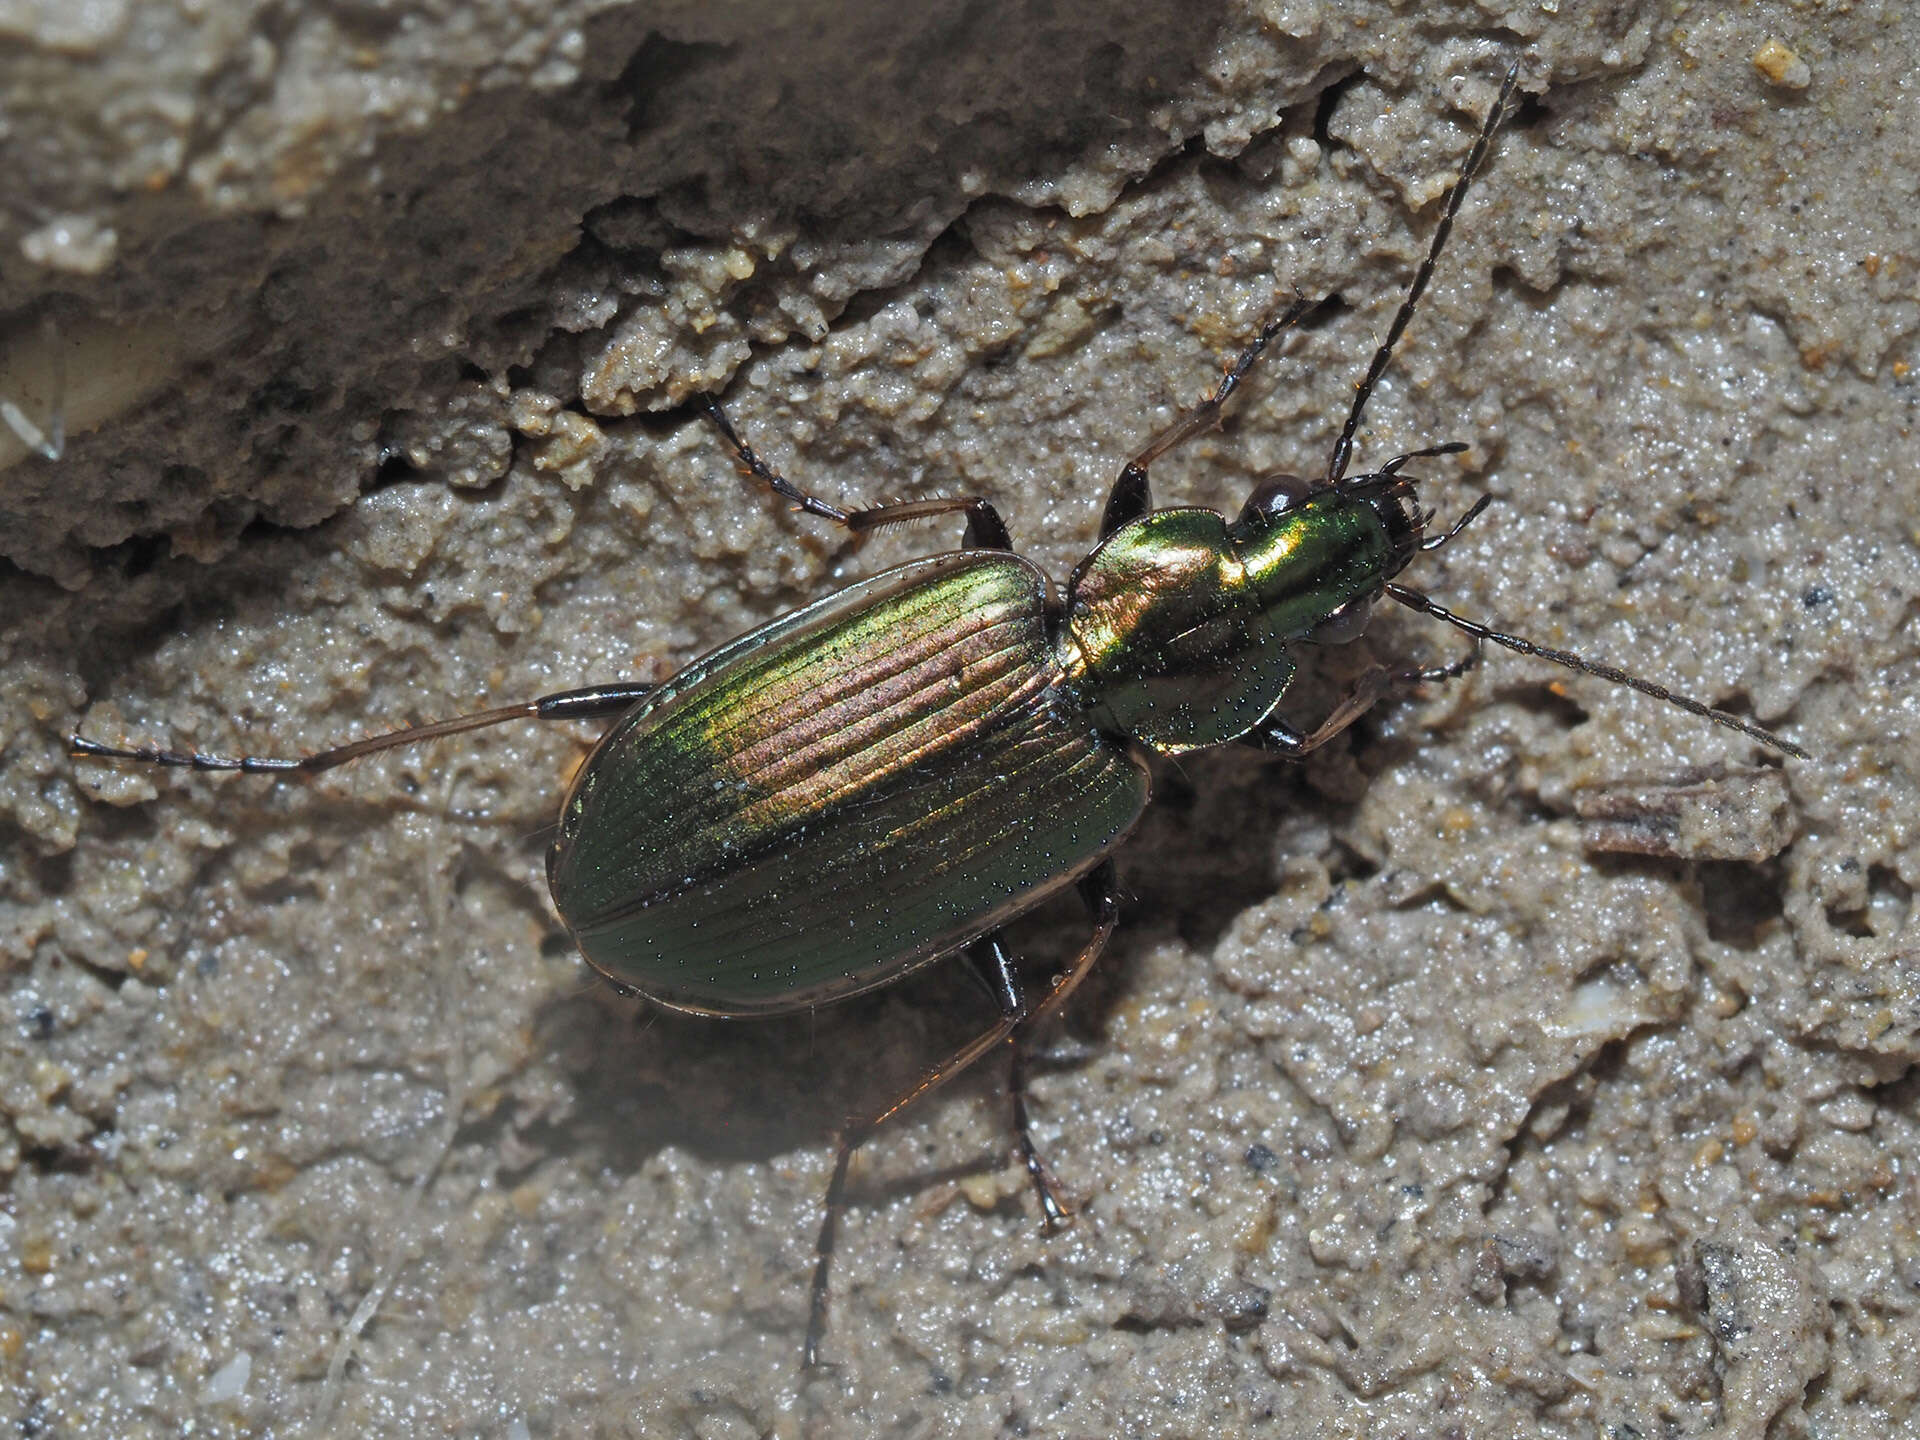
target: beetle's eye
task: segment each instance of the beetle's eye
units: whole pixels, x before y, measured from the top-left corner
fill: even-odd
[[[1365,595],[1346,602],[1310,629],[1304,637],[1309,642],[1319,644],[1344,644],[1356,639],[1364,632],[1369,621],[1375,596]]]
[[[1298,506],[1313,492],[1313,485],[1303,478],[1285,474],[1275,474],[1262,479],[1248,496],[1236,523],[1241,524],[1257,519],[1268,520],[1275,518]]]

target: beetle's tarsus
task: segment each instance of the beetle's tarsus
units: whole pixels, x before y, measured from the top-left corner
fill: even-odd
[[[849,1128],[842,1131],[837,1141],[835,1164],[827,1193],[824,1216],[816,1240],[816,1259],[810,1287],[808,1320],[803,1350],[803,1370],[820,1369],[819,1349],[826,1332],[829,1307],[829,1275],[837,1238],[838,1221],[845,1208],[845,1192],[852,1151],[865,1139],[866,1131]]]

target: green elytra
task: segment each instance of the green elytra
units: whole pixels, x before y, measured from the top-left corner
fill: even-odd
[[[740,465],[800,509],[854,532],[964,511],[964,549],[889,569],[696,658],[666,684],[596,686],[355,741],[299,760],[110,746],[74,734],[74,756],[259,773],[315,773],[380,750],[515,720],[617,718],[570,786],[547,865],[552,900],[589,964],[617,986],[672,1007],[730,1017],[791,1012],[883,985],[940,956],[962,954],[997,1001],[998,1018],[904,1091],[843,1128],[818,1240],[803,1359],[815,1364],[826,1325],[829,1269],[851,1152],[881,1123],[989,1052],[1009,1044],[1017,1142],[1049,1229],[1069,1213],[1026,1131],[1025,1040],[1086,974],[1118,920],[1114,854],[1150,798],[1148,757],[1237,742],[1298,758],[1313,751],[1396,687],[1461,674],[1486,640],[1631,687],[1800,757],[1804,751],[1758,727],[1622,671],[1464,620],[1394,579],[1416,554],[1443,544],[1485,507],[1484,497],[1447,531],[1430,537],[1405,463],[1466,448],[1450,443],[1396,457],[1371,474],[1346,476],[1361,413],[1411,316],[1517,85],[1511,69],[1443,205],[1429,249],[1361,383],[1321,481],[1274,475],[1257,487],[1234,520],[1201,508],[1153,509],[1147,479],[1151,462],[1210,426],[1251,366],[1309,307],[1297,301],[1271,320],[1228,368],[1214,392],[1127,462],[1109,495],[1096,547],[1060,590],[1017,554],[993,505],[974,496],[843,510],[801,491],[756,455],[714,400],[698,402]],[[1457,626],[1476,641],[1465,660],[1431,670],[1370,668],[1320,725],[1301,732],[1277,713],[1295,675],[1294,645],[1352,640],[1382,596]],[[1092,923],[1084,948],[1041,994],[1031,995],[1001,939],[1003,925],[1069,885],[1079,889]]]

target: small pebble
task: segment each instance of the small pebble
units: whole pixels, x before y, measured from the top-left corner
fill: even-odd
[[[1776,87],[1796,91],[1805,90],[1809,84],[1811,76],[1809,67],[1796,52],[1776,39],[1769,38],[1754,54],[1752,63],[1763,78]]]
[[[244,1393],[250,1376],[251,1355],[243,1350],[219,1368],[208,1380],[199,1396],[201,1405],[214,1405],[235,1399]]]

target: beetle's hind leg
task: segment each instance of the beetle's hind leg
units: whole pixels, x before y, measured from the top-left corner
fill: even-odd
[[[587,720],[613,717],[625,712],[657,687],[638,683],[587,687],[553,694],[522,703],[372,735],[299,758],[253,755],[225,756],[146,745],[135,747],[108,745],[75,732],[67,740],[71,758],[111,760],[204,771],[237,771],[247,773],[311,774],[325,771],[374,753],[519,720]]]
[[[837,524],[856,537],[887,525],[903,524],[947,514],[965,512],[967,519],[962,548],[1013,549],[1010,533],[994,506],[983,497],[947,497],[894,503],[849,510],[831,504],[804,491],[773,468],[742,439],[717,401],[710,396],[699,396],[693,403],[710,419],[742,468],[804,512]]]
[[[966,953],[976,972],[995,995],[1002,1013],[996,1022],[931,1069],[895,1100],[866,1118],[849,1123],[840,1134],[817,1242],[803,1359],[804,1368],[816,1368],[828,1318],[830,1272],[840,1219],[846,1207],[847,1176],[852,1153],[881,1125],[976,1062],[1002,1043],[1022,1044],[1034,1024],[1054,1012],[1079,985],[1105,947],[1118,919],[1119,896],[1116,872],[1111,861],[1104,861],[1077,884],[1088,909],[1093,929],[1077,956],[1055,979],[1049,992],[1036,1001],[1024,995],[996,933],[973,943]],[[1047,1174],[1026,1133],[1022,1102],[1020,1132],[1024,1158],[1029,1158],[1029,1172],[1043,1191],[1043,1214],[1051,1204],[1063,1222],[1068,1213],[1056,1195],[1046,1195]]]

